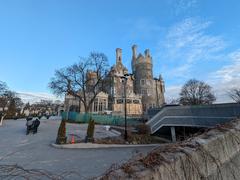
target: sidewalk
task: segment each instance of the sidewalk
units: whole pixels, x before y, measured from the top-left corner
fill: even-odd
[[[57,145],[59,144],[52,143],[51,145],[56,148],[65,149],[91,149],[108,148],[123,148],[140,147],[156,147],[162,145],[160,144],[136,144],[138,145],[130,144],[101,144],[87,143],[83,143],[69,144]]]

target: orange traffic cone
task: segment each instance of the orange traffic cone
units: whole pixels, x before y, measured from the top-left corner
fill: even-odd
[[[74,144],[75,142],[74,135],[72,135],[71,142],[71,144]]]

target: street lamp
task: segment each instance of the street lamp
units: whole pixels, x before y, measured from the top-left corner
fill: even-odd
[[[126,93],[127,95],[126,91],[126,87],[127,81],[129,76],[132,76],[132,74],[125,74],[122,76],[119,77],[123,80],[124,88],[124,107],[125,111],[124,109],[125,115],[125,131],[124,138],[126,141],[128,136],[127,135],[127,103],[126,102],[127,98],[126,95],[127,97]]]
[[[157,81],[161,80],[157,78],[154,78],[156,85],[155,83],[156,89],[157,103],[156,102],[157,108],[159,108],[159,98],[158,94]]]
[[[71,80],[68,79],[67,82],[67,95],[70,95],[71,87]],[[68,122],[69,118],[70,104],[69,100],[70,102],[71,100],[71,96],[68,101],[67,112],[67,117],[66,119]]]

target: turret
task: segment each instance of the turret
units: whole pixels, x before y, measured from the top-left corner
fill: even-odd
[[[132,51],[133,55],[132,54],[133,59],[136,59],[137,57],[137,45],[133,45],[132,47]]]
[[[120,63],[118,62],[122,63],[122,49],[118,48],[116,50],[116,64]]]
[[[145,53],[145,59],[147,63],[152,64],[152,58],[150,54],[150,50],[148,49],[146,49],[144,53]]]
[[[145,51],[145,55],[146,59],[148,57],[150,57],[150,53],[149,49],[146,49]]]

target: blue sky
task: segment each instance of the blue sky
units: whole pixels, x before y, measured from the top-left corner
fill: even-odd
[[[75,0],[43,0],[39,1],[27,0],[0,0],[0,7],[0,80],[6,82],[10,88],[18,92],[40,93],[48,95],[50,91],[47,85],[55,70],[78,61],[78,56],[87,56],[91,50],[103,52],[108,56],[111,66],[115,61],[115,49],[118,47],[123,49],[123,62],[130,70],[131,52],[131,45],[138,44],[138,52],[142,52],[148,47],[154,60],[154,73],[157,77],[161,72],[166,84],[166,95],[168,100],[176,98],[180,88],[187,79],[194,78],[203,80],[212,85],[219,102],[225,102],[229,101],[226,93],[229,89],[240,85],[240,0],[234,0],[160,0],[124,0],[120,1],[106,0]]]

